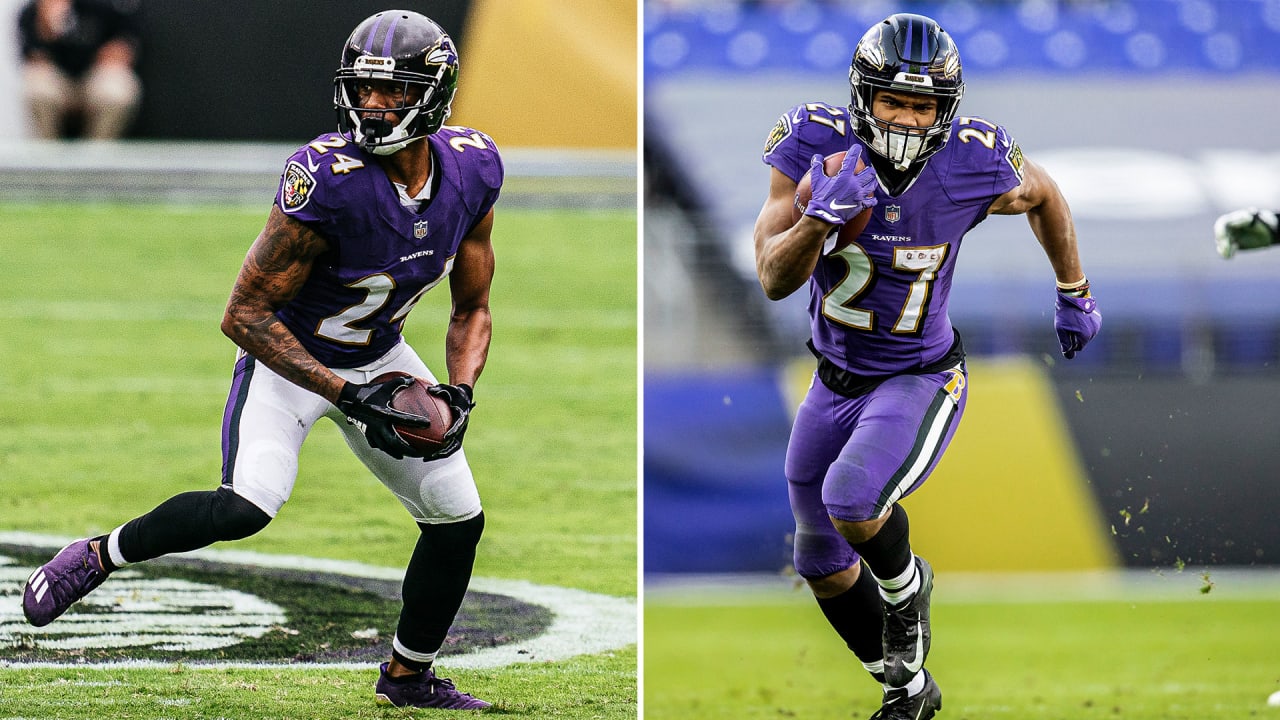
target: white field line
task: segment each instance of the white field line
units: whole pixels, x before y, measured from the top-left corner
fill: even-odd
[[[520,580],[474,577],[469,589],[479,592],[508,596],[549,609],[553,616],[551,626],[540,636],[508,645],[483,649],[457,656],[442,654],[440,662],[444,668],[494,668],[516,663],[560,661],[571,657],[620,649],[638,642],[637,605],[635,599],[609,596],[574,589],[540,585]],[[204,549],[179,556],[217,563],[243,564],[276,569],[307,569],[328,573],[399,582],[403,576],[403,569],[372,566],[356,562],[283,555],[272,555],[246,551]],[[244,662],[202,663],[186,666],[193,668],[301,668],[370,669],[375,663],[351,663],[293,664]],[[20,532],[0,532],[0,543],[47,548],[54,551],[75,539]],[[74,664],[75,667],[101,668],[170,667],[175,663],[151,661]],[[0,668],[66,667],[66,664],[45,662],[11,663],[0,660]]]

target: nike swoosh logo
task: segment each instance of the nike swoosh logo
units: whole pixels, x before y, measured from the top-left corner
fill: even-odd
[[[799,109],[791,117],[794,123],[799,123],[801,120]]]
[[[306,154],[307,159],[307,163],[309,170],[313,173],[318,171],[319,165],[314,163],[311,155],[308,150]]]
[[[915,659],[912,661],[904,661],[905,668],[913,674],[919,672],[922,667],[924,659],[923,656],[923,643],[919,640],[922,628],[921,623],[917,622],[916,629],[916,633],[917,641],[915,645]]]
[[[831,208],[835,210],[841,210],[850,209],[858,207],[861,207],[861,205],[857,203],[853,204],[840,204],[833,201],[830,205]]]

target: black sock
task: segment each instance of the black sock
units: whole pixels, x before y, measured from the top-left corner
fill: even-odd
[[[118,567],[111,559],[108,549],[109,535],[102,535],[90,539],[90,543],[97,543],[98,549],[98,556],[101,564],[104,571],[109,573],[118,569]]]
[[[419,524],[421,532],[405,574],[402,590],[404,604],[396,634],[396,640],[407,649],[427,655],[437,652],[443,644],[466,593],[470,581],[477,545],[484,528],[484,517],[483,513],[463,522],[440,524]],[[416,661],[395,650],[393,657],[404,666],[420,672],[430,667],[430,662]]]
[[[203,548],[215,542],[245,538],[266,527],[272,517],[226,486],[220,486],[217,490],[182,493],[167,500],[148,513],[125,524],[119,534],[119,551],[127,563],[139,562],[164,555]],[[102,552],[109,555],[104,541]]]
[[[894,578],[903,574],[912,562],[912,552],[909,539],[909,523],[906,511],[896,503],[889,516],[875,536],[865,542],[851,545],[859,554],[875,576],[880,579]]]
[[[818,598],[817,603],[832,626],[852,651],[864,665],[883,660],[882,634],[883,630],[882,603],[875,580],[864,566],[854,584],[842,594],[828,598]],[[878,681],[884,682],[883,673],[872,673]]]

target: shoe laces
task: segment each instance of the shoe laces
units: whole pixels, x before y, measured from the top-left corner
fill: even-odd
[[[443,678],[436,676],[432,673],[429,677],[428,681],[433,690],[438,687],[443,689],[456,691],[456,686],[450,678]]]
[[[462,697],[474,699],[474,696],[456,689],[454,682],[449,678],[436,677],[432,671],[428,683],[432,693],[440,691]]]

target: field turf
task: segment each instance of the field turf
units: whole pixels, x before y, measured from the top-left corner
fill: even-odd
[[[0,529],[69,536],[104,532],[178,492],[216,487],[220,465],[219,432],[236,348],[217,329],[227,296],[245,252],[265,221],[266,208],[0,204],[0,324]],[[485,504],[487,525],[476,566],[477,576],[519,579],[633,599],[636,595],[636,220],[634,212],[499,211],[494,233],[497,270],[492,295],[494,340],[467,438],[468,454]],[[162,670],[6,668],[0,653],[0,717],[115,718],[372,718],[416,716],[373,706],[371,670],[202,669],[178,664]],[[350,455],[335,427],[321,421],[303,448],[294,496],[266,531],[223,548],[348,560],[403,568],[417,533],[400,504]],[[438,661],[443,673],[515,717],[634,718],[636,714],[636,646],[614,652],[487,670],[449,670],[447,652]],[[441,373],[449,293],[444,286],[427,295],[408,320],[405,333],[428,364]]]
[[[1210,578],[1212,587],[1189,570],[1184,574],[1125,581],[1096,594],[1080,592],[1068,575],[1052,584],[1037,576],[970,579],[969,593],[955,593],[956,579],[939,573],[933,609],[934,641],[928,664],[943,690],[943,710],[937,718],[955,720],[1200,720],[1204,718],[1280,718],[1280,709],[1266,706],[1268,695],[1280,689],[1280,577],[1273,573],[1263,588],[1234,576]],[[647,719],[754,720],[785,718],[868,718],[878,707],[880,690],[829,627],[805,590],[766,592],[723,589],[712,595],[645,591],[644,712]],[[1238,592],[1238,581],[1251,586]]]

